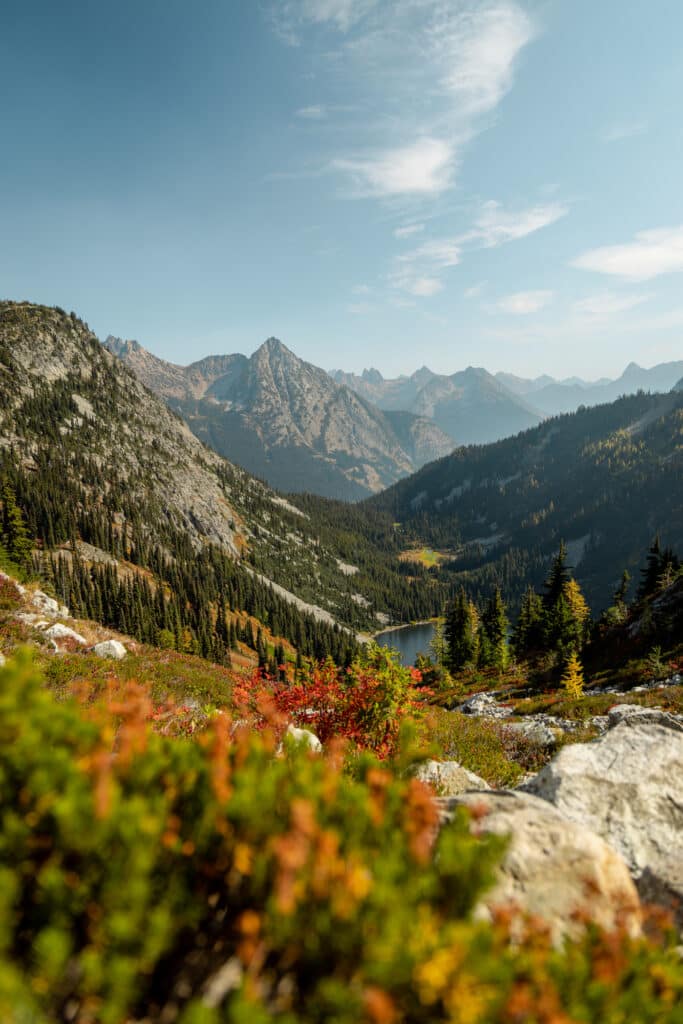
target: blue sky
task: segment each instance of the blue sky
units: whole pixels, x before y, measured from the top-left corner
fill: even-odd
[[[118,0],[117,4],[77,0],[4,0],[0,14],[0,295],[76,309],[98,333],[133,337],[161,356],[184,364],[211,352],[252,351],[271,334],[317,365],[355,370],[374,364],[388,376],[422,366],[449,373],[471,364],[532,375],[617,375],[631,359],[646,365],[683,357],[683,60],[683,6],[679,0],[204,0]]]

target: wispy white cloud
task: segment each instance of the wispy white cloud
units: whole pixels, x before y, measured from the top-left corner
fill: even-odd
[[[554,223],[566,215],[569,208],[564,204],[557,202],[538,205],[516,210],[507,210],[499,202],[489,201],[482,205],[470,229],[450,238],[433,239],[395,257],[394,262],[395,269],[390,278],[395,287],[408,288],[417,276],[427,276],[431,278],[441,275],[445,269],[459,264],[467,250],[496,247],[521,239]],[[479,292],[474,292],[467,297],[474,297]]]
[[[331,25],[342,33],[346,33],[378,5],[379,0],[275,0],[270,9],[270,18],[275,29],[284,41],[296,47],[300,41],[300,31],[308,24]]]
[[[427,264],[435,268],[443,268],[455,266],[460,262],[461,249],[456,240],[442,239],[436,239],[425,243],[408,253],[402,254],[397,258],[399,263],[416,263]]]
[[[545,307],[552,301],[553,292],[545,290],[530,291],[514,293],[503,297],[497,302],[496,307],[500,312],[516,315],[528,315],[536,313]]]
[[[373,304],[365,302],[359,303],[352,303],[347,306],[347,312],[353,315],[367,315],[375,311],[376,308]]]
[[[577,268],[614,276],[633,281],[646,281],[665,274],[683,272],[683,225],[642,231],[636,234],[633,241],[625,244],[601,247],[589,250],[579,255],[571,265]]]
[[[315,30],[325,28],[324,50],[338,80],[347,76],[350,91],[358,98],[365,115],[346,127],[350,143],[327,164],[328,168],[351,179],[353,197],[384,197],[438,195],[454,185],[457,160],[466,142],[486,126],[485,116],[495,109],[512,86],[520,54],[538,32],[535,23],[517,0],[270,0],[270,16],[281,36],[291,43],[301,42],[304,32],[316,47]],[[321,119],[313,107],[303,109],[311,119]],[[394,174],[391,165],[395,158],[401,163]]]
[[[324,120],[327,116],[327,109],[324,105],[318,104],[302,107],[296,111],[296,116],[302,119],[309,120]]]
[[[425,227],[424,223],[413,223],[396,228],[393,233],[395,237],[401,239],[413,236],[424,231]]]
[[[419,297],[430,297],[440,292],[443,288],[443,283],[439,278],[422,276],[412,280],[407,283],[406,290],[412,294]]]
[[[479,282],[479,283],[464,290],[463,296],[468,299],[472,299],[480,297],[483,293],[486,286],[485,282]]]
[[[486,248],[496,247],[508,242],[520,239],[552,224],[567,215],[569,209],[566,204],[558,202],[540,204],[517,211],[505,210],[499,202],[489,201],[484,204],[471,230],[461,237],[461,241],[470,241],[478,243]]]
[[[593,316],[608,316],[631,310],[647,301],[651,297],[647,294],[622,294],[610,292],[606,292],[587,297],[574,303],[574,308],[577,312]]]
[[[447,141],[426,137],[404,147],[386,149],[358,159],[335,158],[331,164],[331,169],[346,173],[353,182],[352,195],[356,197],[390,197],[404,195],[438,195],[452,184],[456,161],[454,147]]]
[[[443,86],[461,102],[465,111],[472,114],[480,114],[494,109],[511,87],[516,62],[521,50],[536,36],[536,29],[531,19],[520,6],[502,1],[496,3],[473,6],[468,9],[461,4],[440,4],[430,33],[434,52],[448,69],[442,78]]]
[[[603,133],[602,138],[603,142],[612,143],[643,135],[647,132],[647,126],[646,122],[639,120],[623,120],[614,123]]]

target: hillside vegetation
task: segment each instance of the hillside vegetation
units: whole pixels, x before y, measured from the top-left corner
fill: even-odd
[[[36,551],[36,568],[76,613],[100,619],[147,642],[170,642],[177,648],[222,660],[237,642],[251,642],[245,632],[245,615],[258,620],[272,634],[290,642],[305,657],[332,655],[342,663],[351,656],[357,631],[377,629],[381,619],[430,612],[435,602],[431,583],[401,574],[390,551],[376,552],[370,539],[343,542],[342,529],[321,527],[311,516],[202,445],[173,413],[113,357],[74,314],[24,303],[0,304],[0,478],[9,486]],[[386,550],[394,544],[385,528]]]
[[[474,596],[485,601],[494,583],[499,582],[507,599],[518,605],[527,583],[539,586],[560,540],[567,542],[570,563],[594,611],[606,606],[624,568],[634,572],[656,532],[665,544],[683,548],[683,394],[675,391],[665,395],[639,394],[605,405],[550,419],[536,428],[491,445],[460,448],[369,501],[368,506],[399,521],[405,533],[446,555],[441,571],[463,583]]]

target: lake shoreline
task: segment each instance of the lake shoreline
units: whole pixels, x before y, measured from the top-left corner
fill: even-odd
[[[417,620],[413,622],[400,624],[393,626],[387,626],[371,635],[372,640],[376,640],[380,635],[406,629],[410,629],[424,625],[434,624],[434,625],[440,621],[439,617],[434,617],[424,620]]]

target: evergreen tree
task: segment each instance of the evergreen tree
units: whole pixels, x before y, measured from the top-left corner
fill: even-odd
[[[446,608],[445,619],[446,667],[451,673],[456,673],[466,666],[477,663],[479,636],[479,617],[476,607],[461,587],[452,603]]]
[[[497,584],[482,614],[480,637],[479,662],[482,666],[493,666],[502,670],[506,667],[508,658],[508,649],[507,640],[509,628],[509,624],[500,588]]]
[[[558,553],[555,557],[545,583],[545,593],[543,597],[544,609],[549,610],[555,606],[563,594],[570,575],[569,569],[566,564],[567,556],[567,549],[565,543],[561,540]]]
[[[2,489],[2,542],[9,556],[19,565],[23,568],[28,566],[33,546],[27,530],[25,520],[16,500],[16,493],[6,480]]]
[[[532,652],[540,649],[543,643],[543,602],[541,596],[534,591],[532,587],[528,587],[523,598],[517,623],[513,635],[513,646],[516,654],[521,657],[525,656]]]

